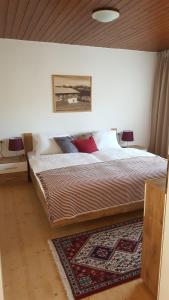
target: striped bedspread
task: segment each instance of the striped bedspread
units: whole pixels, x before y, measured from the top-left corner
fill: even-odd
[[[45,192],[48,211],[48,216],[51,223],[53,223],[61,219],[74,217],[80,214],[107,208],[144,199],[144,184],[146,179],[150,179],[164,177],[166,176],[167,164],[166,160],[157,156],[153,156],[151,157],[140,157],[104,162],[62,168],[45,171],[36,174],[39,178]]]

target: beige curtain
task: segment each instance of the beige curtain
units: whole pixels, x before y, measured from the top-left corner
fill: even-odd
[[[168,157],[168,148],[169,114],[169,50],[165,50],[158,54],[158,64],[157,68],[154,88],[154,92],[152,106],[151,130],[150,142],[149,151],[163,157]]]

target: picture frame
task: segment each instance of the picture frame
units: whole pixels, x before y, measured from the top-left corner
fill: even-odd
[[[56,112],[88,112],[92,111],[92,78],[91,76],[69,75],[52,75],[52,79],[53,101],[53,111]]]

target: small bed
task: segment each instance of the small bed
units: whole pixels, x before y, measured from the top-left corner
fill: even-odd
[[[166,176],[167,163],[164,159],[142,150],[127,148],[109,149],[96,151],[90,154],[86,153],[71,153],[63,154],[35,155],[32,151],[32,134],[25,134],[24,137],[26,151],[28,154],[28,158],[30,169],[30,175],[34,184],[37,193],[42,203],[51,226],[60,226],[64,225],[121,213],[142,209],[144,204],[144,186],[145,180],[162,177]]]

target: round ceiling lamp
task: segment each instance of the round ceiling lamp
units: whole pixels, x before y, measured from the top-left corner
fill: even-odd
[[[94,11],[92,14],[92,18],[100,22],[107,23],[107,22],[111,22],[117,19],[118,17],[119,19],[120,14],[119,12],[111,9],[101,9]]]

